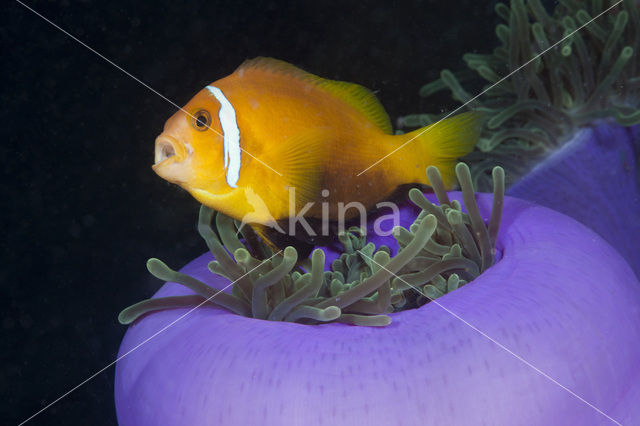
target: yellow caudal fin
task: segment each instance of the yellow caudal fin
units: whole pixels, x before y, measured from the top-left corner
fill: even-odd
[[[413,139],[412,143],[417,143],[421,145],[425,161],[424,168],[421,169],[420,181],[429,183],[425,171],[428,166],[436,166],[439,170],[446,188],[449,189],[456,185],[455,166],[459,159],[472,151],[478,140],[484,117],[483,113],[471,111],[459,114],[451,117],[429,126],[416,130],[405,135],[405,142]]]

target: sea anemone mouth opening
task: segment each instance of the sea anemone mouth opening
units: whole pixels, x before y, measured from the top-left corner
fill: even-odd
[[[232,282],[230,293],[218,290],[195,278],[174,270],[158,259],[148,259],[147,266],[149,273],[162,280],[181,284],[196,294],[147,299],[124,309],[118,317],[121,324],[129,324],[146,313],[159,310],[207,305],[219,307],[249,318],[310,324],[337,322],[366,326],[385,326],[391,322],[390,313],[417,308],[470,282],[496,262],[496,243],[504,199],[504,171],[499,166],[493,169],[494,187],[492,209],[488,223],[483,219],[476,202],[469,167],[460,162],[455,169],[461,189],[465,213],[460,202],[449,198],[437,167],[428,167],[427,173],[439,205],[433,203],[416,187],[409,192],[409,199],[422,210],[408,229],[399,226],[393,230],[399,252],[392,258],[390,248],[367,242],[364,229],[353,227],[337,236],[344,248],[339,257],[331,262],[330,270],[325,270],[325,252],[317,247],[310,258],[300,260],[294,247],[288,246],[280,253],[275,253],[265,246],[260,249],[267,255],[262,260],[253,256],[241,239],[247,239],[248,231],[238,222],[205,206],[200,209],[198,230],[215,259],[208,264],[209,271]]]

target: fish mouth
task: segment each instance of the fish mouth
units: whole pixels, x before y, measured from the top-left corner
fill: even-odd
[[[189,163],[189,156],[192,152],[191,147],[171,136],[163,133],[155,139],[155,163],[151,166],[154,172],[167,181],[181,185],[186,184],[192,178]]]
[[[180,162],[186,158],[187,150],[185,146],[172,136],[162,134],[156,138],[155,145],[155,149],[154,168],[160,165],[175,162]]]

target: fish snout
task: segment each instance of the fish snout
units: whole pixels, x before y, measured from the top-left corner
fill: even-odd
[[[162,163],[177,162],[184,160],[187,155],[187,150],[186,146],[175,138],[169,135],[162,134],[155,139],[155,153],[154,166],[157,166]]]

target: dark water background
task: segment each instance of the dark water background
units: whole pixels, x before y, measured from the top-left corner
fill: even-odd
[[[152,173],[153,140],[175,108],[19,4],[8,0],[0,13],[0,40],[2,47],[2,83],[0,87],[1,230],[0,251],[0,424],[18,424],[114,360],[125,328],[116,321],[121,309],[152,294],[162,284],[146,272],[145,260],[153,255],[178,268],[207,249],[194,230],[198,204],[181,189],[168,184]],[[421,85],[435,78],[442,68],[461,69],[463,52],[488,52],[496,45],[494,1],[430,1],[200,1],[196,2],[28,1],[30,6],[181,106],[207,84],[232,72],[243,60],[260,55],[278,57],[324,77],[357,82],[375,91],[394,121],[401,114],[441,110],[455,105],[446,97],[424,101],[416,93]],[[32,420],[29,424],[116,424],[113,394],[113,366]]]

